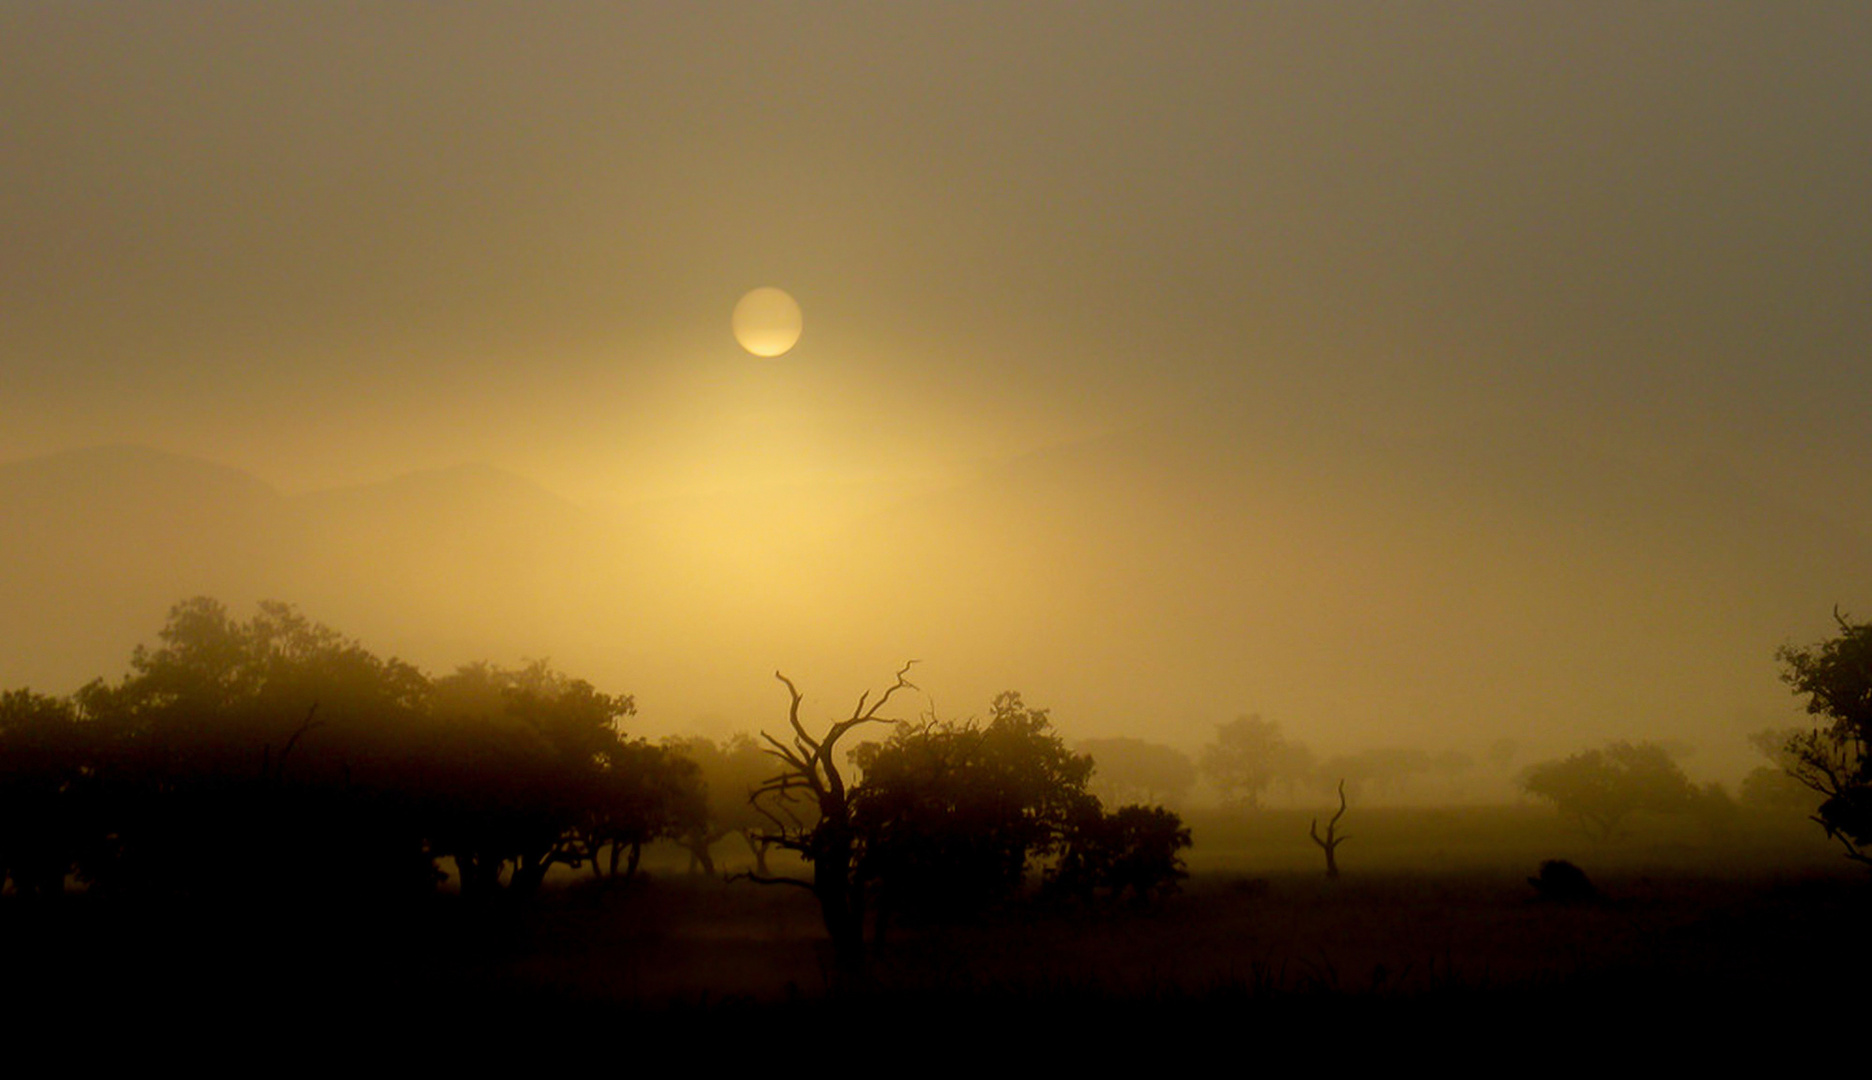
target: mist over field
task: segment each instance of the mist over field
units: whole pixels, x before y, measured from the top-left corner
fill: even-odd
[[[1712,466],[1652,476],[1529,433],[1474,458],[1454,439],[1265,451],[1290,433],[1230,417],[1195,431],[1148,427],[1035,452],[907,493],[885,485],[800,486],[605,507],[582,506],[492,465],[467,465],[289,496],[244,471],[135,447],[101,448],[0,465],[0,496],[19,513],[0,554],[8,653],[0,661],[3,682],[61,692],[122,670],[133,645],[150,641],[171,604],[199,593],[243,607],[281,598],[372,647],[442,674],[469,660],[539,657],[640,702],[645,733],[725,735],[778,721],[772,668],[799,674],[828,713],[906,658],[921,659],[927,709],[968,716],[1001,689],[1021,689],[1077,736],[1126,734],[1195,751],[1219,724],[1247,711],[1270,715],[1307,742],[1340,750],[1401,744],[1477,754],[1501,738],[1549,754],[1620,736],[1677,740],[1696,748],[1692,771],[1729,780],[1757,763],[1744,736],[1799,718],[1773,663],[1775,647],[1824,633],[1837,591],[1865,585],[1872,549],[1850,529],[1761,492]]]

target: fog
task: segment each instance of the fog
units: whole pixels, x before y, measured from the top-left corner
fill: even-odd
[[[1773,651],[1819,639],[1872,598],[1864,477],[1868,356],[1867,13],[1855,7],[1590,5],[1473,11],[1369,5],[1158,8],[721,4],[696,9],[16,4],[0,4],[0,509],[0,685],[60,694],[123,666],[181,598],[212,594],[241,614],[269,597],[427,670],[536,657],[638,701],[643,734],[729,733],[783,720],[778,667],[829,717],[914,657],[922,709],[960,718],[1017,688],[1074,739],[1129,735],[1195,752],[1223,721],[1257,711],[1324,753],[1398,745],[1479,755],[1505,737],[1540,757],[1627,737],[1688,742],[1693,776],[1733,780],[1757,761],[1744,736],[1798,719]],[[806,312],[801,344],[776,361],[742,354],[727,330],[735,299],[761,284],[790,290]]]

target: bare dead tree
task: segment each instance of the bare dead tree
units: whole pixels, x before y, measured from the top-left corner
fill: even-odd
[[[914,659],[898,670],[894,683],[873,701],[869,690],[861,694],[849,717],[833,724],[822,739],[812,738],[799,718],[802,696],[793,682],[776,670],[775,677],[785,685],[790,696],[788,720],[793,734],[788,743],[762,732],[769,753],[783,764],[782,771],[757,787],[749,798],[774,827],[760,837],[763,841],[794,852],[813,866],[812,880],[753,873],[739,875],[758,883],[794,885],[811,891],[819,903],[824,923],[833,943],[836,965],[841,978],[861,977],[864,969],[863,923],[865,907],[864,882],[856,873],[862,845],[852,822],[851,793],[834,756],[839,740],[854,728],[871,723],[897,723],[895,719],[878,715],[895,693],[904,689],[917,689],[906,678]],[[818,817],[810,823],[786,804],[800,798],[810,799],[817,807]]]
[[[1339,872],[1336,862],[1336,847],[1350,837],[1335,836],[1337,823],[1346,811],[1345,782],[1342,778],[1338,785],[1339,809],[1330,820],[1325,838],[1321,838],[1317,831],[1317,817],[1310,823],[1309,832],[1312,840],[1324,850],[1326,862],[1326,876],[1330,879],[1339,878]]]

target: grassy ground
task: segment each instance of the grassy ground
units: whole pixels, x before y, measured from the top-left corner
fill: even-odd
[[[875,957],[872,986],[858,997],[832,995],[818,913],[804,890],[689,877],[668,852],[650,860],[647,878],[609,890],[566,878],[525,915],[496,918],[463,910],[450,896],[396,911],[311,912],[245,897],[130,911],[75,894],[53,904],[0,903],[0,955],[7,957],[4,1017],[50,1031],[81,1017],[144,1022],[165,1032],[314,1024],[335,1032],[373,1024],[411,1035],[468,1019],[503,1030],[770,1030],[827,1024],[885,1040],[913,1023],[973,1032],[1065,1023],[1094,1041],[1118,1031],[1221,1035],[1247,1024],[1271,1036],[1360,1026],[1452,1034],[1479,1025],[1609,1033],[1624,1023],[1656,1025],[1660,1000],[1754,1026],[1783,1011],[1824,1009],[1842,1000],[1824,989],[1866,971],[1872,948],[1863,932],[1872,880],[1827,847],[1813,825],[1748,826],[1720,836],[1658,832],[1612,845],[1592,845],[1546,815],[1507,809],[1347,814],[1340,881],[1325,880],[1301,814],[1193,821],[1198,841],[1184,892],[1150,908],[1013,906],[961,925],[898,926]],[[1574,905],[1537,902],[1526,878],[1549,856],[1570,857],[1592,875],[1605,900]]]

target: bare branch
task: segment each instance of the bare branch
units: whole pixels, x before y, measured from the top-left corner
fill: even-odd
[[[849,717],[830,726],[821,740],[811,737],[800,718],[803,695],[788,677],[776,669],[774,677],[786,687],[789,696],[788,721],[793,737],[791,747],[763,731],[766,753],[782,762],[784,770],[749,792],[752,804],[778,831],[760,835],[761,842],[797,852],[814,866],[812,881],[750,873],[736,876],[759,883],[795,885],[815,893],[844,978],[861,976],[864,965],[863,922],[866,889],[856,870],[861,853],[852,822],[852,805],[835,756],[837,742],[854,727],[871,722],[898,722],[878,715],[897,691],[911,686],[906,677],[913,660],[900,669],[893,684],[873,701],[868,691],[860,696]],[[818,818],[809,826],[787,805],[794,791],[808,790],[817,798]],[[792,822],[782,820],[780,812],[785,812]]]
[[[812,739],[803,726],[799,718],[799,711],[802,700],[802,696],[793,682],[777,669],[774,676],[785,685],[790,695],[789,722],[796,736],[797,742],[810,749],[810,753],[803,755],[809,757],[818,750],[819,744]],[[768,738],[770,742],[776,741],[763,733],[763,737]]]
[[[775,827],[780,830],[779,834],[763,834],[763,839],[771,840],[777,842],[785,837],[788,831],[788,824],[780,819],[769,807],[755,799],[750,800],[756,811],[760,813],[774,823]]]
[[[913,659],[906,662],[904,666],[897,671],[893,685],[883,693],[865,716],[872,717],[881,709],[898,690],[905,689],[918,689],[915,685],[909,682],[906,677],[911,667],[919,661]]]
[[[798,753],[795,748],[790,748],[763,732],[761,737],[771,744],[770,748],[765,748],[765,752],[786,762],[790,768],[798,770],[807,769],[811,755]]]

